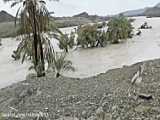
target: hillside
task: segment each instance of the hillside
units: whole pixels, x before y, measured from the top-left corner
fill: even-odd
[[[160,17],[160,3],[159,3],[153,7],[148,8],[144,8],[135,10],[131,10],[120,13],[120,14],[124,14],[122,15],[130,17],[135,16],[141,16],[156,17]]]
[[[10,22],[15,20],[15,18],[11,15],[5,11],[0,11],[0,22]]]
[[[160,7],[156,6],[157,7],[150,8],[145,11],[145,15],[151,17],[160,17]]]
[[[89,17],[89,14],[87,12],[82,12],[82,13],[72,16],[75,17],[87,17],[85,18]]]
[[[159,3],[154,7],[160,7],[160,3]]]
[[[143,8],[145,9],[132,10],[131,10],[121,13],[122,14],[125,16],[131,17],[134,16],[144,16],[144,14],[147,9],[148,8]]]
[[[110,18],[107,16],[102,16],[94,15],[90,15],[86,12],[81,12],[83,13],[80,13],[71,17],[53,17],[52,20],[53,18],[58,25],[58,27],[62,27],[61,28],[63,27],[76,26],[84,24],[99,22],[108,20]]]
[[[109,16],[102,16],[94,15],[90,15],[86,12],[83,12],[79,14],[72,16],[75,18],[87,18],[92,21],[94,22],[95,20],[95,22],[98,21],[105,21],[109,19]]]

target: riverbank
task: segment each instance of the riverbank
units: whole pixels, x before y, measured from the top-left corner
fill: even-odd
[[[0,90],[0,113],[4,114],[10,112],[18,114],[21,113],[37,113],[41,112],[46,113],[51,120],[55,120],[64,117],[73,117],[79,120],[87,119],[88,120],[95,120],[94,118],[105,114],[106,120],[156,120],[160,119],[160,81],[159,82],[160,74],[160,58],[155,60],[147,61],[135,64],[131,66],[125,66],[122,68],[115,69],[99,75],[93,77],[82,79],[70,78],[62,77],[58,78],[54,78],[54,74],[50,73],[44,78],[37,78],[32,75],[27,76],[26,80]],[[144,66],[144,70],[142,74],[142,82],[132,85],[131,80],[136,72],[137,72],[142,64]],[[32,120],[34,119],[25,117],[21,120]],[[14,120],[12,116],[9,120]],[[43,120],[49,120],[48,118]],[[96,120],[100,120],[99,118]],[[67,120],[67,118],[64,119]]]

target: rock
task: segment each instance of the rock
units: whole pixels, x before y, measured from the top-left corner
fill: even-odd
[[[152,108],[150,106],[146,106],[140,105],[136,107],[135,110],[135,111],[139,113],[147,112]]]
[[[136,81],[135,82],[136,85],[139,85],[142,81],[142,77],[138,77]]]
[[[141,30],[137,30],[139,31],[135,34],[139,36],[142,34]]]
[[[91,116],[91,117],[86,120],[97,120],[95,116]]]
[[[117,107],[116,105],[112,107],[112,111],[114,111],[118,108]]]
[[[104,102],[102,105],[103,111],[105,112],[109,112],[110,108],[109,107],[109,103],[108,102]]]
[[[22,85],[25,86],[29,86],[29,83],[27,83],[23,82]]]
[[[137,84],[137,85],[141,83],[142,81],[142,75],[144,71],[144,65],[141,65],[139,68],[139,69],[134,75],[131,80],[132,85]]]
[[[152,110],[153,112],[157,112],[160,113],[160,107],[153,107]]]
[[[26,80],[32,80],[36,78],[38,76],[36,75],[37,74],[31,73],[26,76]]]
[[[82,113],[82,117],[85,118],[87,118],[88,114],[87,111],[83,111]]]
[[[103,120],[112,120],[112,115],[110,113],[106,113],[105,115],[105,119]]]
[[[112,115],[110,113],[106,113],[104,112],[102,107],[101,107],[99,108],[98,108],[96,112],[96,116],[97,118],[95,119],[100,120],[112,120]]]
[[[102,107],[101,107],[97,109],[96,114],[97,120],[104,120],[105,118],[105,114]]]
[[[44,108],[45,112],[49,112],[49,108]]]
[[[62,117],[56,120],[78,120],[78,118],[74,117],[75,118],[71,117]]]
[[[157,120],[159,120],[160,119],[160,115],[158,115],[156,116]]]
[[[18,112],[18,110],[17,109],[13,107],[8,107],[12,110]]]
[[[39,96],[43,93],[42,92],[40,89],[41,88],[37,89],[37,91],[36,95]]]
[[[153,99],[152,95],[146,94],[142,94],[144,93],[140,94],[139,93],[138,97],[145,100],[152,100]]]

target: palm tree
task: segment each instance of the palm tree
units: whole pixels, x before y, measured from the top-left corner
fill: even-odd
[[[50,40],[45,36],[47,36],[46,33],[49,29],[49,21],[50,15],[45,5],[46,4],[44,0],[4,0],[5,2],[12,1],[13,1],[11,7],[13,7],[18,4],[22,2],[22,6],[17,10],[16,18],[20,16],[19,23],[22,34],[20,38],[21,38],[21,42],[19,45],[17,49],[17,53],[22,53],[24,58],[27,56],[31,56],[32,61],[34,64],[35,71],[37,72],[37,76],[40,77],[45,75],[45,58],[49,59],[47,58],[49,57],[44,57],[48,55],[49,54],[48,53],[44,51],[44,47],[48,49],[53,49],[52,45],[50,44]],[[54,51],[52,50],[51,50],[47,52]],[[45,52],[47,55],[44,55]],[[16,20],[15,23],[16,24],[17,24]],[[40,70],[39,68],[40,66]]]
[[[72,49],[74,45],[74,43],[75,35],[72,31],[70,35],[66,34],[61,34],[60,38],[59,39],[59,47],[60,49],[64,49],[67,54],[69,51],[69,49]]]
[[[33,39],[32,41],[30,37],[29,39],[26,35],[26,37],[22,37],[21,40],[21,41],[18,45],[17,49],[13,51],[12,58],[16,59],[14,60],[19,60],[21,57],[22,55],[22,64],[24,62],[25,58],[27,58],[31,59],[32,55],[32,51]]]
[[[96,46],[97,38],[97,30],[98,32],[97,27],[96,25],[86,25],[81,27],[80,27],[77,32],[78,36],[77,41],[77,45],[81,45],[83,49],[84,48],[88,48],[88,47],[92,48]]]
[[[56,77],[59,77],[63,71],[67,71],[72,70],[70,71],[75,71],[75,69],[72,65],[72,62],[68,60],[66,60],[66,53],[55,53],[54,57],[53,58],[53,62],[52,66],[56,73]]]
[[[108,38],[107,40],[107,35],[105,31],[98,28],[98,26],[97,26],[98,24],[94,24],[96,25],[86,25],[78,28],[77,35],[78,33],[77,44],[78,45],[79,45],[83,48],[89,48],[89,47],[91,48],[101,46],[99,47],[103,47],[106,46],[107,42]]]
[[[107,39],[108,41],[107,36],[105,31],[97,31],[97,42],[96,46],[99,47],[97,46],[103,47],[107,45]]]

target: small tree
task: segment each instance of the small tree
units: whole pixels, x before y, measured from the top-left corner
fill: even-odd
[[[72,65],[72,62],[68,60],[66,60],[66,53],[55,53],[54,58],[53,56],[53,61],[52,66],[56,73],[56,77],[59,77],[63,71],[67,71],[72,70],[70,71],[75,71],[75,69]]]
[[[89,48],[95,47],[99,47],[97,46],[104,47],[107,43],[107,35],[105,31],[103,31],[97,27],[97,24],[93,25],[87,25],[79,28],[78,31],[78,36],[77,40],[78,44],[79,45],[84,48],[88,48],[91,47]]]
[[[97,34],[97,43],[96,47],[101,46],[99,47],[103,47],[107,45],[108,40],[107,35],[105,31],[98,31]]]
[[[106,22],[104,22],[95,24],[99,30],[100,29],[101,29],[105,27],[106,26]]]
[[[11,7],[15,6],[17,4],[22,3],[22,5],[18,10],[16,16],[17,17],[19,17],[19,20],[20,30],[21,34],[19,38],[21,39],[21,41],[17,49],[14,53],[15,54],[21,57],[22,55],[22,62],[26,57],[30,56],[33,64],[34,64],[34,68],[37,73],[37,76],[40,77],[45,75],[45,59],[46,57],[48,62],[50,58],[53,54],[47,53],[52,51],[53,48],[47,35],[46,35],[49,29],[49,21],[50,15],[45,5],[45,1],[43,0],[4,0],[5,2],[12,1],[13,1]],[[48,50],[44,50],[45,47]]]
[[[110,20],[108,24],[108,31],[107,29],[108,38],[111,42],[112,43],[119,43],[121,39],[122,40],[126,40],[127,38],[131,38],[132,36],[132,32],[133,28],[131,24],[130,20],[129,20],[123,16],[118,16],[120,17],[115,17]]]
[[[96,41],[97,35],[97,27],[95,26],[89,25],[85,25],[87,26],[80,27],[78,30],[78,34],[77,32],[78,36],[77,41],[78,45],[81,45],[81,47],[86,48],[91,47],[95,47],[96,45],[96,43],[97,39]]]
[[[60,36],[59,41],[59,48],[65,50],[66,53],[68,53],[70,48],[71,50],[75,44],[74,45],[75,35],[72,31],[70,35],[66,34],[63,35],[63,34]]]

